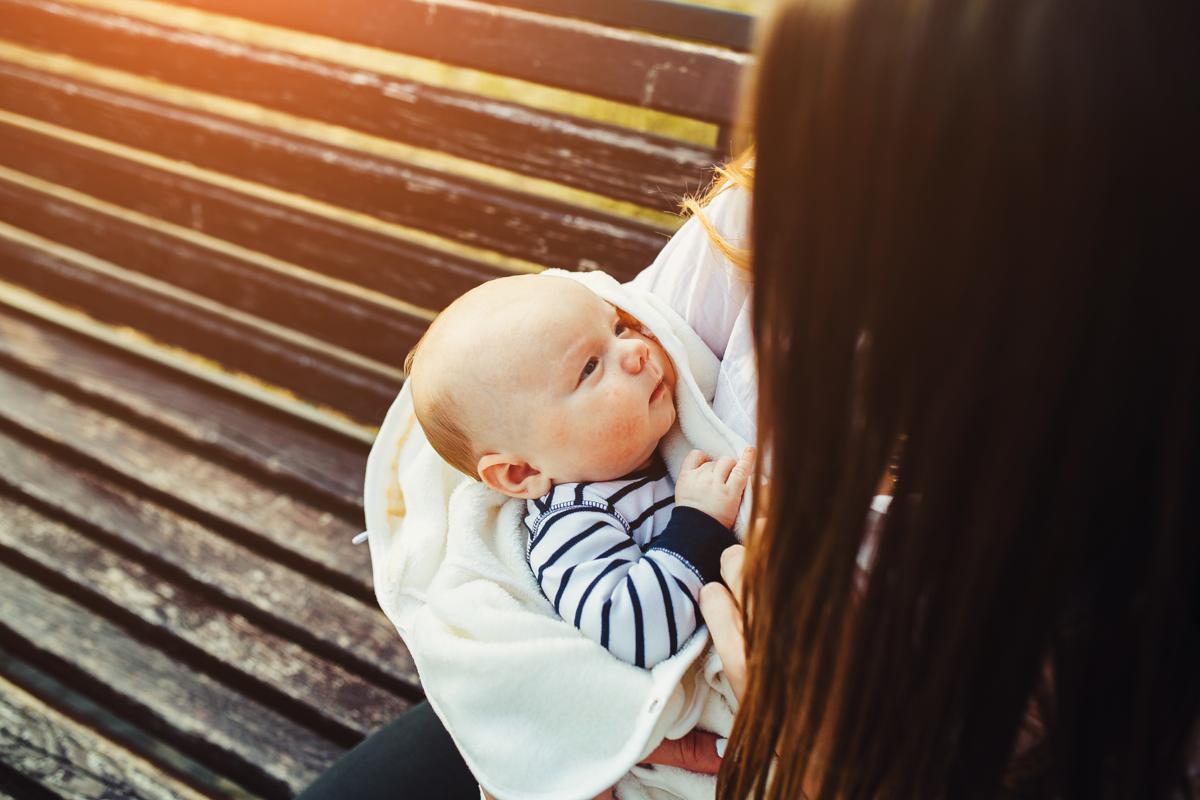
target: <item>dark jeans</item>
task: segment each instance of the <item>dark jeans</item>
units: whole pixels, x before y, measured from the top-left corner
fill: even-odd
[[[478,786],[441,723],[427,702],[422,702],[348,751],[299,796],[297,800],[450,800],[479,800]]]

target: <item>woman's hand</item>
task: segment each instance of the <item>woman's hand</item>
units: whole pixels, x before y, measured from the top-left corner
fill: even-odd
[[[742,576],[745,548],[741,545],[734,545],[723,552],[721,559],[721,572],[725,585],[716,582],[705,584],[700,593],[701,611],[723,665],[725,675],[736,697],[740,701],[744,693],[746,682],[745,644],[741,610],[742,598]]]
[[[644,764],[656,764],[676,767],[703,774],[717,774],[721,765],[721,759],[717,749],[718,737],[714,734],[698,730],[694,730],[685,736],[677,740],[666,739],[645,759]]]

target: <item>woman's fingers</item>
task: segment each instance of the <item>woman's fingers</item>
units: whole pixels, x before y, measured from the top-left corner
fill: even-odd
[[[715,734],[694,730],[679,740],[666,739],[642,763],[677,767],[703,774],[715,774],[720,770],[721,760],[717,746],[718,738]]]
[[[743,601],[743,594],[742,590],[743,584],[742,578],[745,550],[744,545],[734,545],[724,550],[721,557],[721,573],[723,581],[732,593],[736,604],[740,607]]]
[[[724,669],[724,673],[736,697],[740,700],[744,694],[746,679],[745,646],[740,607],[729,589],[718,583],[708,583],[702,589],[700,595],[700,607]]]

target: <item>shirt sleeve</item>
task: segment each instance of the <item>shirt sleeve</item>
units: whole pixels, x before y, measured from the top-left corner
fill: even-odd
[[[627,532],[619,517],[597,508],[573,506],[552,514],[541,523],[530,546],[529,559],[536,579],[558,614],[619,658],[634,665],[649,668],[674,654],[700,625],[697,597],[704,583],[719,578],[719,554],[735,538],[716,521],[699,512],[677,506],[665,531],[643,552]],[[696,513],[710,524],[690,522],[687,511]]]
[[[633,279],[633,284],[647,289],[662,299],[684,318],[716,356],[723,359],[736,321],[747,300],[750,289],[750,277],[730,262],[713,244],[699,220],[692,218],[685,222],[666,244],[654,262]],[[747,247],[750,194],[742,187],[731,185],[719,193],[704,209],[704,215],[731,245],[741,248]]]

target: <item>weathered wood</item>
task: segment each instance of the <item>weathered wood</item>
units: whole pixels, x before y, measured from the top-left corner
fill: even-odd
[[[0,310],[0,363],[14,366],[65,393],[105,409],[141,427],[185,443],[244,472],[250,472],[315,502],[326,503],[353,525],[362,520],[362,481],[368,447],[361,442],[338,436],[218,390],[195,379],[129,357],[62,330]]]
[[[0,677],[0,763],[16,771],[51,796],[68,800],[95,800],[100,797],[112,800],[203,800],[204,795],[170,776],[149,762],[49,707],[16,685]]]
[[[393,222],[508,255],[558,267],[636,269],[648,264],[664,242],[663,231],[609,214],[411,165],[286,132],[38,71],[0,61],[0,104],[13,112],[252,181],[304,195]]]
[[[154,640],[178,659],[192,663],[292,717],[301,720],[331,740],[349,747],[405,710],[407,702],[286,639],[261,628],[240,615],[220,607],[190,588],[163,578],[145,565],[103,548],[71,529],[0,495],[0,551],[6,549],[41,567],[47,582],[62,589],[92,610],[103,609],[108,616],[134,623],[142,638]]]
[[[432,59],[446,63],[519,78],[713,122],[731,122],[735,112],[732,100],[749,57],[729,50],[643,34],[471,0],[344,0],[336,4],[287,0],[175,0],[180,4]]]
[[[372,600],[358,601],[332,589],[272,559],[241,546],[122,487],[94,475],[0,431],[0,452],[5,468],[0,474],[0,483],[12,495],[114,549],[142,561],[156,563],[155,572],[200,590],[255,622],[392,691],[410,697],[419,695],[418,677],[411,658],[397,634]]]
[[[229,254],[68,201],[8,182],[0,175],[0,207],[4,207],[4,221],[23,230],[178,287],[224,305],[356,353],[399,370],[405,356],[428,327],[428,320],[292,273],[273,270]]]
[[[0,278],[86,311],[90,316],[109,324],[130,326],[167,344],[178,346],[291,391],[310,401],[325,404],[367,424],[380,420],[399,388],[400,378],[381,376],[378,371],[333,357],[285,332],[273,332],[226,312],[122,278],[120,269],[108,264],[103,271],[74,258],[68,259],[0,235]]]
[[[298,498],[279,493],[227,467],[210,462],[189,451],[153,437],[135,427],[41,387],[11,373],[0,371],[0,395],[6,399],[0,410],[0,422],[40,437],[64,455],[71,454],[137,488],[139,492],[216,528],[244,544],[287,560],[295,567],[314,573],[368,601],[371,596],[369,555],[364,548],[352,546],[349,541],[360,529]]]
[[[238,42],[195,31],[182,30],[56,0],[3,0],[0,4],[4,38],[114,68],[328,122],[421,147],[430,148],[662,210],[675,210],[678,197],[704,182],[716,152],[664,138],[473,95]]]
[[[75,602],[53,592],[5,564],[0,564],[0,637],[35,663],[69,678],[72,683],[105,704],[121,708],[123,715],[170,742],[178,742],[200,761],[267,796],[286,797],[308,784],[341,753],[341,748],[260,703],[134,639],[118,627]]]
[[[446,253],[204,182],[0,122],[0,164],[113,204],[209,235],[430,309],[441,309],[457,296],[484,281],[511,273],[483,263]]]
[[[724,9],[695,5],[677,0],[606,0],[602,3],[591,0],[502,0],[504,5],[561,16],[568,16],[615,27],[635,29],[659,35],[716,45],[743,52],[749,51],[753,43],[754,16]]]

